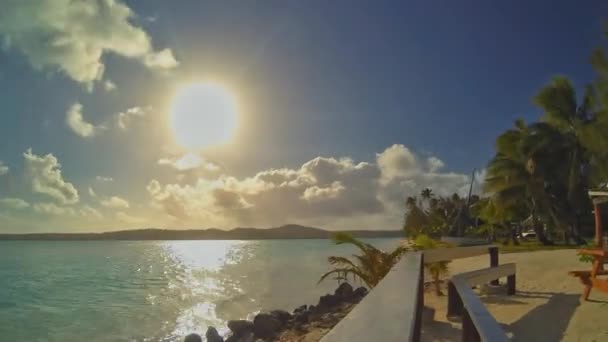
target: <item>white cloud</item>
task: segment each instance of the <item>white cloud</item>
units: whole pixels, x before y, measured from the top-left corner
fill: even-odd
[[[103,84],[104,90],[108,92],[116,89],[117,88],[115,83],[114,83],[110,80],[105,80]]]
[[[215,172],[220,170],[219,166],[206,160],[199,155],[195,153],[190,152],[178,158],[163,158],[157,161],[159,165],[167,165],[172,167],[180,171],[184,171],[196,169],[201,169],[207,171]]]
[[[100,182],[111,182],[115,180],[111,177],[97,176],[96,175],[96,180]]]
[[[136,106],[128,109],[126,111],[117,113],[116,118],[117,127],[123,130],[127,130],[133,120],[137,118],[141,118],[145,116],[151,108],[144,108]]]
[[[30,204],[24,200],[19,198],[0,198],[0,206],[5,207],[12,209],[24,209],[30,207]]]
[[[144,57],[144,64],[149,67],[155,69],[171,69],[177,67],[178,63],[170,49],[164,49],[158,52],[149,54]]]
[[[124,199],[117,196],[113,196],[111,197],[100,201],[101,205],[108,208],[117,209],[128,209],[130,206],[128,201]]]
[[[71,130],[78,135],[85,138],[92,137],[98,133],[104,126],[96,126],[84,120],[82,112],[83,106],[79,103],[74,103],[68,110],[66,113],[66,123]]]
[[[170,49],[155,51],[152,46],[150,38],[146,32],[133,24],[132,20],[135,15],[129,7],[119,0],[54,0],[28,1],[10,0],[2,3],[0,14],[0,35],[4,35],[6,47],[20,49],[35,69],[43,69],[56,68],[77,82],[90,83],[101,79],[104,72],[103,55],[109,52],[128,58],[137,59],[150,68],[159,69],[167,69],[176,67],[178,63]]]
[[[80,207],[71,207],[59,206],[53,203],[35,203],[32,207],[35,212],[40,214],[54,216],[71,217],[76,218],[80,217],[90,219],[100,219],[104,216],[97,210],[87,205]]]
[[[4,164],[1,160],[0,162],[0,176],[6,175],[9,171],[9,167],[5,165]]]
[[[43,214],[57,216],[75,216],[76,212],[73,208],[69,207],[60,207],[53,203],[35,203],[33,206],[34,211],[38,213]]]
[[[427,166],[430,172],[434,172],[438,171],[446,165],[443,162],[443,161],[436,157],[428,157],[426,163],[427,161]]]
[[[86,205],[79,209],[79,214],[84,217],[99,219],[103,218],[103,216],[98,210]]]
[[[468,175],[449,172],[439,172],[442,162],[437,158],[419,161],[419,157],[402,145],[393,145],[377,155],[375,162],[356,162],[349,158],[333,158],[317,157],[294,169],[285,168],[262,171],[253,176],[240,179],[226,175],[221,175],[213,179],[199,178],[189,184],[163,184],[153,179],[147,186],[154,208],[162,209],[172,218],[182,222],[221,226],[248,225],[265,226],[296,222],[304,224],[331,224],[331,228],[396,228],[400,226],[403,216],[403,204],[406,197],[418,194],[423,188],[430,187],[438,195],[448,195],[457,192],[462,193],[469,181]]]
[[[97,195],[93,189],[94,188],[90,187],[88,189],[88,193],[90,197],[95,198],[97,197]]]
[[[124,212],[120,211],[121,212],[117,212],[115,216],[118,221],[122,223],[131,224],[142,224],[147,221],[143,218],[130,215]]]
[[[79,202],[78,192],[72,184],[64,180],[60,168],[61,166],[55,156],[51,154],[40,156],[33,154],[30,148],[23,155],[26,174],[31,184],[33,191],[47,195],[55,199],[64,204],[71,204]]]

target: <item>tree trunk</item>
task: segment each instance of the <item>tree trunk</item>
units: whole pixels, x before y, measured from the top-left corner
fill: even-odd
[[[510,236],[512,244],[513,245],[519,245],[519,242],[517,236],[517,232],[515,228],[511,227],[510,230]]]
[[[443,294],[441,290],[440,283],[439,275],[437,274],[438,275],[433,275],[433,281],[435,289],[435,292],[437,296],[443,296]]]

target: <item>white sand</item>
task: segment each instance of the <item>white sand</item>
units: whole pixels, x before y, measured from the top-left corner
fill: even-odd
[[[516,282],[517,294],[513,296],[501,295],[483,296],[482,300],[513,341],[582,341],[586,342],[597,341],[608,341],[608,295],[593,289],[589,301],[584,302],[580,299],[583,288],[579,280],[566,274],[571,270],[591,270],[591,264],[579,262],[575,250],[559,250],[509,254],[500,254],[500,263],[516,262],[517,266]],[[424,304],[436,309],[434,321],[423,324],[423,341],[460,341],[461,337],[460,323],[446,321],[445,314],[448,297],[440,297],[426,293]],[[454,274],[489,266],[489,256],[482,256],[452,261],[449,271]]]

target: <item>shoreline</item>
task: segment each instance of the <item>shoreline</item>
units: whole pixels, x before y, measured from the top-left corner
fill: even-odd
[[[320,296],[317,305],[303,305],[296,308],[290,313],[284,310],[273,310],[256,314],[253,320],[231,320],[226,323],[231,332],[226,336],[221,336],[215,327],[208,327],[205,336],[207,342],[269,342],[273,341],[284,342],[311,342],[318,341],[354,308],[368,293],[367,288],[363,287],[354,288],[347,282],[342,282],[333,293]],[[202,341],[202,337],[197,334],[191,334],[185,337],[184,342],[197,342]]]

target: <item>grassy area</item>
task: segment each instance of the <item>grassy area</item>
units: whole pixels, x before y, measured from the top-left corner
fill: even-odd
[[[525,252],[536,251],[551,250],[572,249],[576,249],[581,248],[584,246],[568,245],[561,243],[557,243],[553,245],[546,246],[534,241],[535,242],[521,242],[520,245],[506,245],[498,244],[500,253],[510,253]]]

